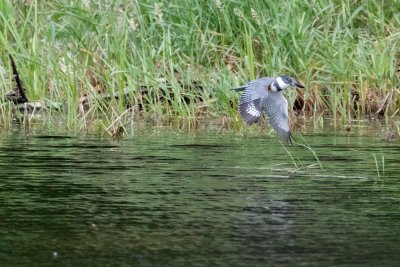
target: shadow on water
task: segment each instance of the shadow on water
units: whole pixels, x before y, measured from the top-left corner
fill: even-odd
[[[392,265],[399,261],[400,220],[399,144],[385,144],[370,136],[347,137],[315,135],[310,143],[326,170],[307,168],[316,162],[311,152],[298,145],[287,149],[304,169],[294,170],[292,160],[274,138],[262,136],[248,138],[231,134],[220,135],[212,134],[166,134],[157,136],[143,135],[119,141],[63,136],[1,137],[0,142],[0,197],[2,202],[0,228],[1,239],[0,258],[4,266],[37,264],[42,265],[111,265],[115,266],[150,265],[177,266],[182,265],[223,266],[308,265]]]

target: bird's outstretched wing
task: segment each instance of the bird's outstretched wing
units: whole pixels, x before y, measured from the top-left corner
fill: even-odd
[[[267,98],[268,96],[267,86],[272,82],[271,78],[266,77],[264,78],[260,78],[252,81],[240,87],[232,90],[239,91],[243,91],[243,92],[240,98],[239,108],[239,112],[244,120],[248,124],[252,124],[258,122],[262,116],[263,112],[261,104],[264,98]]]
[[[292,137],[289,126],[288,105],[287,101],[280,91],[276,93],[270,93],[266,99],[265,97],[261,103],[261,108],[268,116],[270,125],[274,128],[278,135],[286,142],[292,144]]]
[[[263,112],[261,104],[262,103],[264,98],[257,89],[258,88],[253,88],[250,86],[243,90],[243,92],[241,96],[240,95],[239,112],[243,119],[247,124],[252,124],[259,121],[263,114]],[[268,93],[264,93],[265,96],[268,96]]]
[[[254,99],[251,98],[251,93],[249,89],[248,89],[244,91],[240,98],[239,111],[239,112],[243,119],[247,124],[251,124],[255,123],[259,121],[262,115],[262,107],[261,109],[262,98]]]

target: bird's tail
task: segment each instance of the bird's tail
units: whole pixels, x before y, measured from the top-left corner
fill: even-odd
[[[237,92],[244,91],[247,87],[246,86],[242,86],[242,87],[230,89],[236,91]]]

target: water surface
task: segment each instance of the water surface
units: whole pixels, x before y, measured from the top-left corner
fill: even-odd
[[[0,136],[0,265],[5,266],[29,265],[46,266],[257,266],[301,265],[394,266],[400,262],[400,181],[400,145],[384,142],[376,135],[366,135],[328,132],[305,136],[325,169],[318,169],[314,155],[307,148],[296,146],[288,148],[293,160],[273,136],[210,132],[193,134],[168,132],[140,134],[121,140],[106,140],[91,136],[80,137],[36,134],[26,135],[16,133]]]

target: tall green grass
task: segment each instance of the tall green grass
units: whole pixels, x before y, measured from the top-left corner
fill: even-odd
[[[69,129],[79,131],[98,129],[100,133],[116,123],[123,127],[130,122],[132,116],[144,123],[173,125],[181,127],[194,127],[210,118],[221,118],[221,123],[230,127],[240,127],[241,123],[236,108],[238,95],[228,90],[259,76],[291,75],[306,83],[306,90],[288,93],[290,103],[299,102],[304,113],[311,116],[326,112],[341,121],[376,113],[382,105],[381,100],[390,94],[384,114],[390,116],[397,113],[399,108],[400,26],[399,0],[387,1],[330,1],[326,0],[286,1],[179,1],[130,1],[126,0],[80,1],[21,1],[2,0],[0,4],[0,62],[7,71],[7,77],[11,76],[7,53],[11,53],[14,57],[30,99],[62,103],[63,112],[50,111],[51,115]],[[121,98],[106,103],[99,98],[98,93],[123,93],[126,88],[133,91],[128,99]],[[79,98],[90,95],[91,108],[85,112],[79,112]],[[0,84],[0,96],[12,87],[10,78],[4,77]],[[131,116],[121,116],[127,110],[127,100],[134,107],[141,106],[141,110],[133,108]],[[7,121],[7,108],[3,105],[0,109],[0,123]],[[146,94],[141,93],[144,86],[148,89]],[[105,125],[101,130],[97,125]]]

